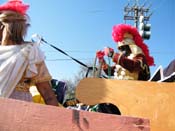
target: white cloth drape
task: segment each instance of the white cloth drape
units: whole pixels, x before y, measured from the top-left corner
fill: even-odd
[[[4,46],[0,46],[0,96],[3,97],[9,97],[20,80],[21,80],[22,76],[27,77],[25,78],[30,78],[34,76],[38,73],[37,71],[36,64],[42,62],[44,59],[44,55],[42,51],[39,48],[36,43],[26,43],[28,44],[16,45]],[[25,75],[24,73],[25,71]]]

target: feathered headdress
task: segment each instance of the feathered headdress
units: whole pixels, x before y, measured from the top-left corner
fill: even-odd
[[[114,41],[118,43],[123,41],[126,38],[134,39],[133,40],[137,46],[141,48],[145,56],[148,63],[148,65],[152,66],[153,64],[154,66],[154,59],[151,55],[150,57],[148,46],[144,43],[142,38],[137,30],[137,28],[130,26],[132,25],[122,24],[118,24],[120,25],[115,25],[113,28],[112,33],[112,37]]]
[[[0,6],[0,11],[3,11],[8,10],[17,12],[23,15],[25,15],[29,7],[29,5],[27,4],[25,4],[21,1],[23,0],[8,0],[8,2],[1,5]]]

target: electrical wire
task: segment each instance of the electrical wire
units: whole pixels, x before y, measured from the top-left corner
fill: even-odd
[[[46,61],[72,61],[72,59],[46,59]],[[81,59],[76,59],[79,60],[93,60],[95,58],[79,58]]]

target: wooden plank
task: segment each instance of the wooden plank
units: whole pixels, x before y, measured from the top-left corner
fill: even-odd
[[[174,131],[175,129],[175,115],[174,111],[175,107],[175,82],[173,83],[162,83],[142,81],[120,80],[96,78],[87,78],[80,81],[80,82],[76,89],[76,96],[79,101],[88,105],[93,105],[99,103],[111,103],[117,106],[119,109],[122,115],[141,117],[150,119],[151,129],[153,131]]]
[[[148,131],[150,130],[149,125],[149,120],[140,118],[123,116],[114,115],[99,113],[83,111],[80,111],[68,109],[63,108],[31,103],[10,99],[6,99],[0,98],[0,131],[48,131],[52,130],[53,131],[129,131]]]

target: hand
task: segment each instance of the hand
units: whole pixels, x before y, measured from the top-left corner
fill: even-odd
[[[105,56],[104,51],[98,51],[96,52],[96,56],[100,61],[104,60],[104,54]]]
[[[114,53],[114,49],[113,49],[109,47],[105,47],[104,50],[104,54],[109,57],[112,57]]]

